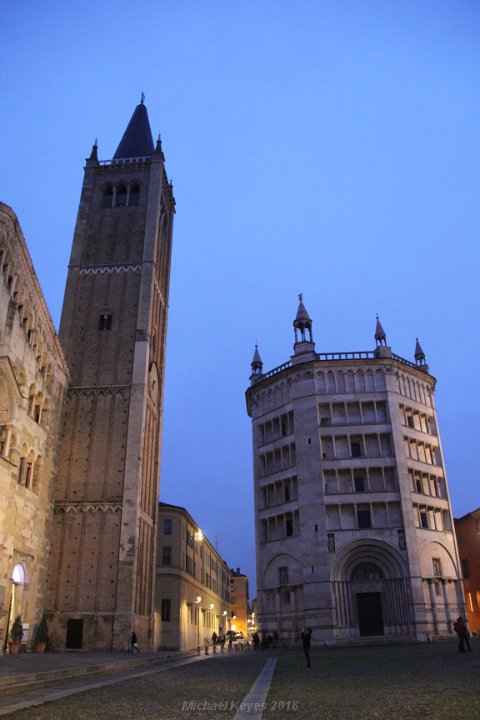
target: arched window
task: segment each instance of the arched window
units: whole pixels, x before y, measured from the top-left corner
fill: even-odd
[[[375,371],[375,383],[376,389],[377,391],[381,391],[386,389],[385,377],[383,371],[379,369]]]
[[[104,190],[103,195],[103,208],[111,208],[113,203],[113,190],[112,186],[108,185]]]
[[[40,482],[41,460],[40,456],[35,462],[34,465],[32,481],[31,488],[34,493],[38,494],[39,490]]]
[[[353,372],[350,369],[346,374],[346,389],[347,393],[354,393],[355,391],[355,381]]]
[[[355,375],[356,389],[357,392],[365,392],[366,388],[365,387],[365,381],[363,372],[361,370],[357,370],[357,371]]]
[[[130,190],[129,201],[129,206],[135,207],[139,205],[140,187],[138,183],[133,183],[131,186]]]
[[[11,579],[17,585],[24,585],[26,581],[26,575],[24,565],[20,563],[13,568]]]
[[[332,371],[328,371],[326,378],[327,390],[328,393],[335,393],[336,389],[335,384],[335,377],[333,372]]]
[[[317,375],[317,391],[320,393],[325,393],[326,391],[326,383],[325,376],[323,372],[319,372]]]
[[[118,186],[115,199],[115,207],[125,207],[127,203],[127,187],[123,184]]]
[[[98,330],[103,331],[107,331],[111,330],[112,324],[112,315],[110,314],[102,314],[99,318]]]
[[[366,388],[368,392],[375,392],[375,388],[374,377],[372,372],[369,368],[366,372]]]

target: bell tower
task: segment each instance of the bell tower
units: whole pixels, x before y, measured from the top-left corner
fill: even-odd
[[[143,94],[112,160],[99,162],[96,142],[86,165],[70,261],[59,334],[71,373],[61,442],[50,560],[47,608],[55,647],[113,650],[125,649],[130,631],[135,628],[142,649],[153,649],[153,595],[155,583],[155,558],[166,334],[173,222],[175,207],[172,186],[167,177],[160,139],[154,144]]]

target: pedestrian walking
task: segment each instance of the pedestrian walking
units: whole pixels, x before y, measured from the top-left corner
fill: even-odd
[[[458,647],[458,653],[465,653],[465,644],[466,644],[468,651],[472,651],[469,640],[470,634],[468,630],[467,626],[462,616],[459,616],[453,625],[453,629],[457,634],[459,642]]]
[[[306,667],[309,669],[311,668],[310,655],[310,649],[312,630],[304,626],[301,636],[304,654],[307,661]]]
[[[214,631],[211,637],[212,643],[215,647],[217,643],[217,635],[215,631]]]
[[[140,652],[139,649],[138,642],[136,634],[134,630],[133,629],[130,635],[130,652],[132,653],[136,652]]]

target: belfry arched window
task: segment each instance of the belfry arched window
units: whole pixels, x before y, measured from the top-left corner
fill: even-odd
[[[113,190],[112,186],[108,185],[104,190],[103,195],[103,207],[106,208],[111,208],[113,203]]]
[[[122,184],[118,186],[115,199],[115,207],[125,207],[127,203],[127,189],[126,185]]]
[[[139,205],[140,187],[138,183],[133,183],[130,188],[129,201],[129,206],[135,207]]]

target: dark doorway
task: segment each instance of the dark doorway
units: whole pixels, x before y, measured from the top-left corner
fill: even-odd
[[[71,619],[67,621],[66,648],[69,649],[82,649],[83,633],[83,619]]]
[[[357,593],[357,604],[360,636],[372,636],[384,634],[384,629],[382,611],[381,592],[373,592],[369,593]]]

